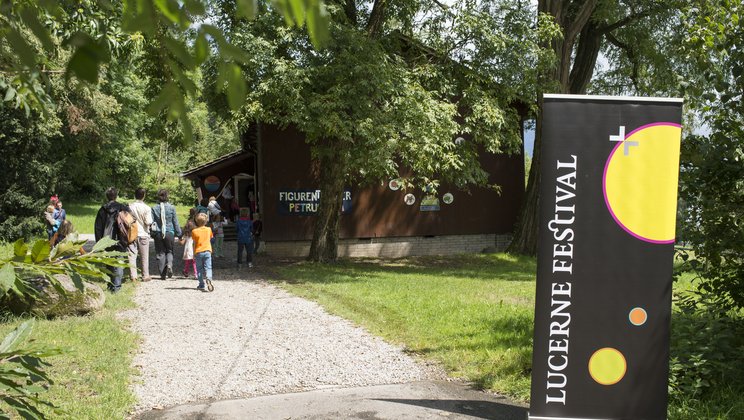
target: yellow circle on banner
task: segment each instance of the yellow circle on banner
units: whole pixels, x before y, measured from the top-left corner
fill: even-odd
[[[679,154],[681,138],[681,128],[678,124],[668,123],[657,123],[639,127],[624,138],[610,154],[606,164],[603,180],[604,194],[607,207],[616,222],[631,235],[646,242],[657,243],[673,243],[675,235],[675,221],[677,202],[677,189],[679,169]]]
[[[590,358],[588,367],[591,377],[598,383],[604,385],[612,385],[618,383],[624,376],[627,370],[627,366],[625,358],[621,352],[613,348],[608,347],[597,350]]]

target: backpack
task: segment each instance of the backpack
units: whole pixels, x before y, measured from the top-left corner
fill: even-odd
[[[117,217],[117,221],[119,242],[125,247],[137,240],[138,234],[138,229],[136,221],[132,214],[126,210],[119,210]]]

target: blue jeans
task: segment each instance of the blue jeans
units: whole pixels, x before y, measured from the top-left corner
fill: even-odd
[[[111,292],[118,292],[121,288],[123,273],[123,267],[111,267],[110,265],[109,269],[111,270],[110,281],[108,288]]]
[[[206,251],[195,254],[195,259],[197,267],[198,277],[198,288],[205,288],[205,278],[211,281],[212,277],[212,263],[211,252]]]
[[[242,263],[242,258],[243,250],[247,251],[246,252],[246,259],[248,263],[252,263],[253,246],[253,242],[242,242],[238,241],[237,256],[237,263],[240,264]]]

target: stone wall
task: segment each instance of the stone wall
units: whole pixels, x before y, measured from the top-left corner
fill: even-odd
[[[478,253],[486,249],[490,251],[504,251],[511,240],[511,235],[479,234],[477,235],[452,235],[428,237],[397,237],[383,238],[341,239],[339,246],[339,256],[346,257],[380,257],[393,258],[420,255],[449,255],[461,253]],[[268,255],[280,257],[306,257],[309,253],[310,241],[283,241],[265,243],[265,251]]]

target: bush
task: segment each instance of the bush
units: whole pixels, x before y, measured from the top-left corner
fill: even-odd
[[[744,387],[739,367],[744,366],[744,320],[739,313],[727,309],[695,293],[689,293],[682,296],[678,302],[680,310],[675,316],[672,323],[672,339],[670,369],[670,396],[679,400],[701,399],[706,396],[713,390],[727,386]]]

